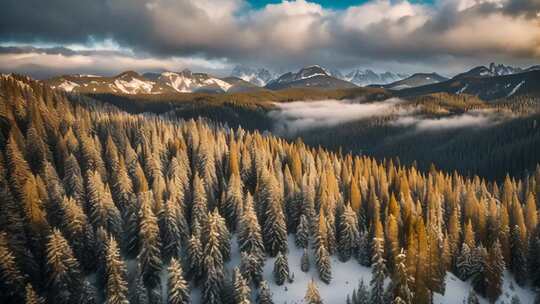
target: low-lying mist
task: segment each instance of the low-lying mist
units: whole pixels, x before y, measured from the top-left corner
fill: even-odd
[[[391,123],[394,125],[401,126],[414,126],[416,131],[432,131],[454,129],[468,127],[487,127],[495,124],[503,118],[494,111],[486,110],[474,110],[462,114],[436,118],[428,118],[409,115],[400,117]]]
[[[388,123],[398,127],[413,128],[415,132],[434,131],[471,127],[486,127],[497,123],[506,117],[492,110],[474,110],[463,113],[439,117],[427,117],[420,115],[420,108],[406,105],[404,100],[397,98],[391,98],[384,101],[367,103],[360,103],[353,100],[333,100],[311,101],[301,101],[285,103],[275,103],[278,109],[272,111],[268,114],[274,121],[273,131],[278,134],[290,136],[296,135],[300,132],[323,127],[334,127],[344,123],[391,115],[394,119]]]
[[[311,101],[303,101],[284,103],[276,103],[278,109],[270,112],[269,116],[275,120],[274,132],[284,135],[292,135],[305,130],[322,127],[332,127],[347,122],[359,120],[372,117],[387,115],[397,110],[396,105],[402,102],[400,99],[392,98],[384,101],[371,103],[357,103],[352,100],[333,100]]]

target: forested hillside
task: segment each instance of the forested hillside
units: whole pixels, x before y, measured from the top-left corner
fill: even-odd
[[[540,191],[540,169],[521,179],[507,178],[501,183],[434,170],[420,171],[415,167],[307,146],[300,140],[292,142],[261,132],[227,128],[219,124],[201,120],[181,120],[173,115],[131,114],[86,97],[54,91],[24,77],[1,76],[0,85],[0,303],[217,303],[273,303],[269,281],[286,286],[296,279],[292,273],[316,269],[319,277],[305,284],[305,303],[323,303],[317,284],[330,284],[339,275],[331,266],[331,257],[371,267],[371,281],[355,291],[356,283],[350,285],[350,303],[431,303],[436,293],[444,294],[447,271],[471,283],[475,292],[471,292],[470,303],[477,303],[476,293],[493,303],[501,296],[505,270],[509,271],[517,284],[530,290],[540,287],[540,237],[538,233],[538,207]],[[236,255],[233,246],[241,252],[239,268],[232,270],[224,265]],[[288,260],[288,251],[303,250],[301,261]],[[264,264],[274,260],[272,276],[263,273]]]

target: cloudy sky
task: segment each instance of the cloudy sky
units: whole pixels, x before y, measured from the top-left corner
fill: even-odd
[[[401,72],[436,71],[449,76],[473,66],[494,61],[523,67],[540,63],[540,0],[333,0],[306,1],[238,0],[3,0],[0,15],[0,72],[16,71],[44,77],[52,73],[80,73],[112,74],[129,69],[141,71],[176,70],[187,69],[226,74],[237,64],[281,70],[293,70],[305,65],[318,64],[328,67],[347,70],[356,67]]]

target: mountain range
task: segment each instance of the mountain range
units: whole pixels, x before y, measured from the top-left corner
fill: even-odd
[[[356,69],[348,73],[343,73],[338,70],[329,70],[317,65],[305,67],[295,72],[288,72],[278,76],[266,69],[236,66],[229,77],[219,77],[204,73],[197,73],[186,70],[179,72],[166,71],[159,73],[140,73],[129,71],[110,77],[80,74],[54,77],[44,81],[53,88],[71,92],[98,94],[104,93],[125,95],[148,94],[205,93],[230,93],[263,90],[278,90],[296,88],[313,88],[329,90],[354,88],[358,86],[367,86],[399,91],[401,95],[412,95],[440,92],[477,95],[482,98],[493,99],[530,91],[536,82],[540,65],[524,69],[500,64],[491,63],[487,66],[478,66],[449,79],[437,73],[418,73],[408,76],[404,74],[389,72],[378,73],[368,69],[364,70]]]
[[[232,77],[221,79],[205,73],[194,73],[188,70],[178,72],[146,73],[142,75],[133,71],[128,71],[112,77],[106,77],[94,75],[65,75],[53,78],[45,81],[53,88],[60,89],[68,92],[93,93],[130,94],[153,94],[186,93],[200,92],[209,93],[220,93],[247,90],[254,88],[252,84],[240,79]]]

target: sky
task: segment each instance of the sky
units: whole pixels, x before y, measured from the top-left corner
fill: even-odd
[[[328,68],[346,71],[356,68],[407,73],[436,71],[443,75],[450,76],[476,66],[495,62],[524,67],[540,63],[540,0],[333,0],[294,0],[288,1],[260,0],[3,0],[0,16],[0,72],[26,73],[39,77],[70,73],[88,73],[110,75],[126,70],[146,71],[177,70],[188,69],[225,76],[237,65],[267,68],[276,71],[295,70],[307,65],[318,64]]]

